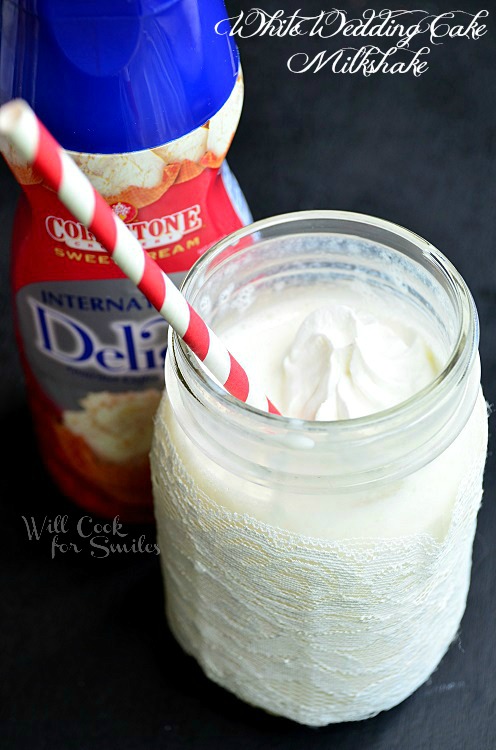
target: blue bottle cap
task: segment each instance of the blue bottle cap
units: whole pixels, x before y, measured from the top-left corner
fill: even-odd
[[[2,8],[0,47],[0,97],[2,103],[16,97],[24,98],[62,146],[69,150],[92,153],[120,153],[156,147],[175,139],[206,123],[225,102],[232,91],[238,73],[239,57],[233,37],[215,32],[215,25],[228,16],[223,0],[5,0]]]

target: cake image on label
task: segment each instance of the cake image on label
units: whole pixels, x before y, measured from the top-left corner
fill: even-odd
[[[116,394],[105,392],[89,393],[81,403],[82,409],[78,411],[64,411],[63,416],[63,425],[72,433],[82,438],[91,449],[98,459],[118,464],[142,462],[147,458],[152,432],[152,420],[160,398],[160,391],[153,389],[141,392],[134,391]]]
[[[155,388],[144,391],[133,391],[121,393],[97,392],[88,394],[82,401],[80,410],[63,412],[61,421],[55,428],[59,451],[65,456],[67,463],[73,467],[74,472],[82,475],[86,480],[101,486],[118,501],[126,503],[129,493],[130,485],[140,492],[148,486],[148,455],[152,432],[153,418],[160,399],[161,392]]]

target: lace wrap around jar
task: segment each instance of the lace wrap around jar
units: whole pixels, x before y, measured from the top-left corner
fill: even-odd
[[[381,220],[357,214],[318,211],[291,214],[260,221],[221,241],[197,262],[183,284],[183,292],[214,330],[226,314],[241,319],[261,295],[291,289],[361,282],[422,320],[447,355],[440,375],[411,398],[392,408],[361,418],[331,422],[313,422],[264,414],[235,400],[213,382],[175,334],[171,333],[166,368],[166,389],[156,417],[151,459],[155,511],[166,596],[167,618],[176,639],[212,679],[247,702],[271,712],[313,726],[367,718],[404,700],[430,676],[457,634],[466,604],[477,513],[480,505],[487,446],[487,409],[480,385],[477,314],[470,292],[460,275],[440,252],[412,232]]]

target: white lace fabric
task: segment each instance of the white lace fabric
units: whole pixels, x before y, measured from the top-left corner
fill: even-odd
[[[441,542],[424,533],[390,539],[321,540],[286,531],[224,508],[207,496],[188,474],[168,436],[159,409],[151,457],[158,536],[165,587],[168,623],[181,647],[198,661],[207,676],[251,705],[311,726],[368,718],[403,701],[433,673],[458,631],[465,607],[470,578],[473,540],[481,498],[486,446],[482,441],[457,495],[448,532]]]

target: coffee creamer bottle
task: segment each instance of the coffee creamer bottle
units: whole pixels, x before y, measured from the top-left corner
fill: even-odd
[[[195,260],[216,240],[252,220],[243,196],[224,159],[242,111],[243,89],[238,53],[231,36],[216,34],[215,24],[228,16],[222,0],[9,0],[1,8],[0,91],[2,102],[22,96],[150,254],[178,285]],[[131,522],[153,520],[148,456],[154,415],[162,390],[168,325],[102,249],[91,233],[73,218],[32,169],[5,150],[4,155],[23,190],[15,217],[12,244],[12,280],[17,334],[31,410],[44,462],[63,493],[90,512]]]

